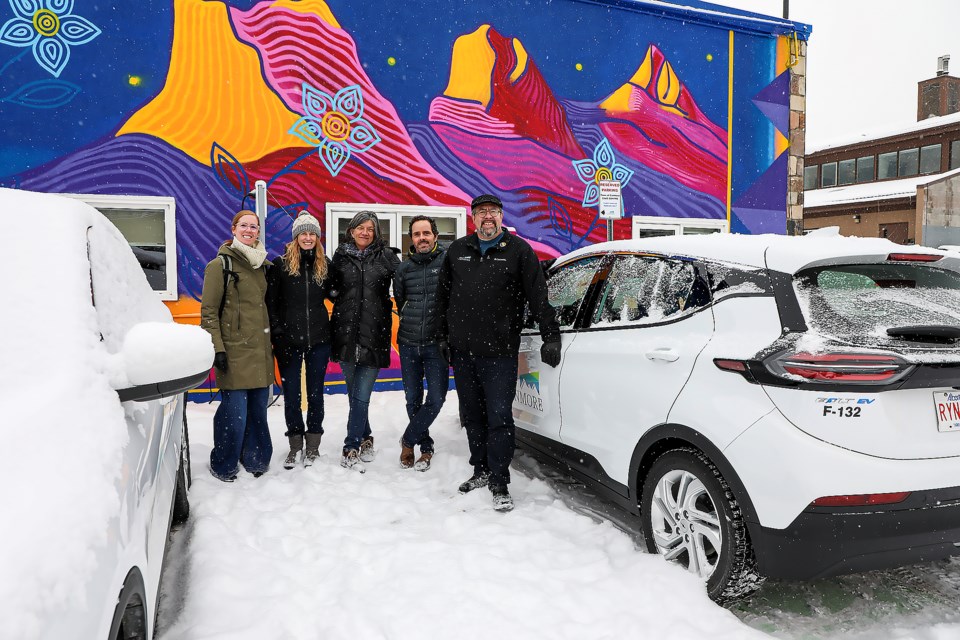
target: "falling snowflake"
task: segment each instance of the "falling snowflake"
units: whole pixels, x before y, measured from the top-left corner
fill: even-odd
[[[599,201],[600,190],[598,184],[600,180],[618,180],[623,189],[634,175],[633,171],[617,163],[611,144],[605,137],[595,148],[592,159],[577,160],[572,163],[580,179],[586,186],[582,204],[586,207],[597,205]]]
[[[100,35],[101,30],[82,16],[73,15],[73,0],[8,0],[15,17],[9,20],[0,27],[0,43],[20,48],[31,47],[34,57],[39,65],[55,77],[59,77],[69,61],[70,55],[70,47],[85,44]]]
[[[319,157],[332,176],[336,177],[354,153],[364,153],[382,140],[371,124],[363,117],[364,107],[361,89],[357,84],[342,88],[333,96],[304,82],[302,89],[302,106],[305,115],[296,121],[288,132],[318,148]]]

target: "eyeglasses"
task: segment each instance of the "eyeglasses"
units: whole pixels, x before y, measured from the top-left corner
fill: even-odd
[[[253,224],[249,224],[243,223],[245,224],[239,224],[238,223],[237,228],[247,230],[257,231],[260,228],[259,225]]]
[[[502,212],[499,208],[491,207],[489,208],[478,208],[473,210],[473,215],[479,217],[495,217],[501,214]]]

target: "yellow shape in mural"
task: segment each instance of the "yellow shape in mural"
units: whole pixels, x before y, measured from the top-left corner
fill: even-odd
[[[495,62],[495,54],[487,39],[489,25],[481,25],[476,31],[458,38],[454,44],[451,63],[450,79],[444,93],[448,97],[475,101],[486,107],[490,104],[490,80]]]
[[[524,72],[525,72],[528,60],[528,55],[519,39],[513,38],[512,42],[516,57],[516,64],[509,77],[511,82],[516,82]]]
[[[789,146],[789,140],[778,130],[774,127],[774,157],[779,157]]]
[[[334,28],[341,28],[325,0],[278,0],[270,6],[303,13],[315,14]]]
[[[630,111],[630,100],[634,86],[646,89],[650,82],[652,74],[652,68],[651,51],[649,46],[643,61],[629,81],[620,87],[604,100],[599,106],[609,111]]]
[[[136,113],[120,128],[117,135],[141,133],[160,138],[202,163],[209,164],[212,142],[217,142],[242,162],[258,159],[274,151],[296,144],[296,139],[286,132],[299,115],[291,112],[263,81],[257,51],[237,40],[230,26],[225,3],[199,0],[174,0],[175,25],[169,72],[163,89],[155,98]]]

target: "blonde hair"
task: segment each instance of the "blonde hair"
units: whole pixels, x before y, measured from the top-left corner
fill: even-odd
[[[283,258],[285,263],[287,272],[294,276],[300,276],[300,265],[301,257],[300,248],[296,238],[286,244],[286,248]],[[316,256],[314,261],[313,276],[314,281],[318,284],[322,284],[327,275],[328,269],[324,250],[318,239],[316,246]]]

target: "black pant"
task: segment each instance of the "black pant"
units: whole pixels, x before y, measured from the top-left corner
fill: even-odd
[[[510,481],[509,469],[515,446],[515,427],[512,414],[512,404],[515,394],[518,365],[517,357],[477,357],[452,348],[452,363],[459,401],[461,418],[467,433],[471,464],[475,473],[490,471],[489,485],[507,485]]]

